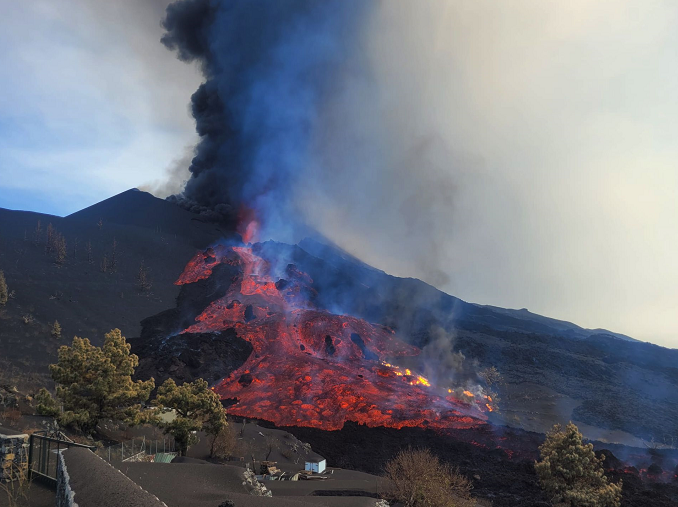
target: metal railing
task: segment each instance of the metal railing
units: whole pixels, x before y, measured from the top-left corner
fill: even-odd
[[[28,463],[29,479],[38,478],[47,482],[55,486],[57,479],[57,469],[58,453],[62,450],[72,447],[83,447],[94,451],[96,447],[76,443],[59,437],[59,435],[51,436],[47,435],[46,432],[36,432],[29,436],[29,448]]]

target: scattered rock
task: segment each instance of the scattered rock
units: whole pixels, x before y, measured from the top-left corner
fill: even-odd
[[[249,490],[249,494],[255,496],[261,496],[272,497],[272,492],[266,488],[266,486],[261,483],[257,480],[256,476],[251,470],[247,469],[243,474],[244,479],[243,485]]]

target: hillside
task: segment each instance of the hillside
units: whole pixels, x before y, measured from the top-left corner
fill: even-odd
[[[143,362],[140,374],[162,378],[169,375],[189,379],[202,374],[214,382],[248,358],[248,344],[233,333],[195,335],[199,348],[172,337],[223,292],[225,284],[212,281],[180,289],[174,283],[194,254],[219,239],[235,237],[230,231],[202,221],[200,217],[141,191],[130,190],[64,218],[0,209],[0,265],[15,296],[0,311],[3,377],[22,376],[24,381],[37,385],[46,379],[29,379],[45,373],[60,344],[69,342],[73,335],[89,337],[98,344],[107,330],[118,326],[133,343]],[[659,440],[678,433],[678,351],[624,339],[612,333],[598,333],[534,314],[472,304],[443,293],[419,280],[396,278],[363,263],[318,237],[292,245],[270,242],[256,245],[256,251],[267,259],[294,266],[312,278],[313,304],[319,308],[354,316],[390,328],[410,344],[434,353],[441,343],[465,355],[469,369],[496,366],[506,379],[501,415],[491,415],[496,422],[543,432],[551,423],[572,418],[590,427],[598,438],[641,445],[637,437]],[[62,266],[55,263],[52,255],[45,252],[46,230],[49,223],[66,238],[67,256]],[[142,260],[153,287],[141,292],[137,279]],[[50,325],[57,319],[63,328],[61,341],[50,336]],[[101,265],[105,255],[111,264],[115,240],[115,269],[104,273]],[[41,223],[40,239],[35,238],[37,221]],[[161,343],[173,349],[161,353]]]
[[[172,305],[179,289],[172,284],[196,248],[205,247],[220,235],[219,231],[195,220],[192,214],[143,192],[131,190],[65,218],[23,211],[0,210],[0,264],[13,297],[0,311],[0,371],[4,377],[46,374],[48,364],[54,361],[58,345],[69,343],[74,335],[89,338],[99,344],[108,330],[118,327],[128,336],[138,335],[142,319]],[[46,252],[46,238],[49,224],[66,239],[66,257],[63,265],[56,264],[52,254]],[[143,261],[151,286],[147,291],[139,291],[137,277]],[[56,320],[62,325],[62,337],[59,341],[50,335],[51,324]],[[103,273],[104,256],[109,267]]]

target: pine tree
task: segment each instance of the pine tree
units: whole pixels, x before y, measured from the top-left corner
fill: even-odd
[[[59,417],[61,423],[65,425],[75,425],[88,434],[96,429],[98,422],[105,417],[133,424],[139,422],[141,415],[141,402],[146,401],[155,385],[153,378],[147,381],[133,381],[132,376],[138,364],[138,357],[130,352],[130,346],[122,335],[119,329],[115,329],[105,335],[104,345],[100,347],[93,346],[87,338],[74,337],[72,345],[59,347],[57,364],[50,365],[50,371],[53,379],[57,386],[57,398],[63,403],[64,411]]]
[[[571,421],[563,432],[561,425],[555,425],[546,436],[546,441],[539,447],[541,460],[535,463],[535,468],[542,487],[551,499],[552,503],[572,507],[619,507],[621,500],[622,483],[609,483],[602,466],[603,458],[598,459],[593,451],[593,444],[583,444],[583,436]]]
[[[158,424],[168,433],[174,437],[181,455],[185,455],[189,445],[197,442],[194,432],[203,430],[209,435],[217,436],[227,425],[225,412],[217,395],[209,387],[205,380],[199,379],[178,386],[173,379],[169,378],[159,387],[157,397],[152,403],[161,410],[174,409],[177,418],[168,423],[159,422]]]
[[[5,273],[0,269],[0,305],[4,305],[8,302],[9,294],[8,288],[4,274]]]
[[[109,263],[108,258],[104,253],[100,266],[100,268],[103,273],[107,273],[109,270]]]
[[[90,264],[94,264],[94,261],[92,251],[91,241],[88,241],[86,247],[87,258],[87,262]]]
[[[55,320],[52,326],[51,331],[51,335],[56,338],[59,339],[61,338],[61,330],[62,332],[61,326],[57,320]]]

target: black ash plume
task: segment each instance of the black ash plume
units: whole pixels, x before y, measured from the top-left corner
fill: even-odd
[[[370,3],[362,0],[181,0],[168,6],[163,24],[166,32],[161,41],[183,61],[200,63],[205,81],[192,96],[191,107],[200,139],[190,165],[191,176],[182,195],[173,199],[195,209],[210,209],[221,215],[233,215],[242,207],[253,208],[273,229],[287,222],[290,217],[285,217],[301,169],[305,167],[311,135],[316,125],[320,107],[338,84],[337,75],[348,67],[359,65],[359,26],[366,21]]]

